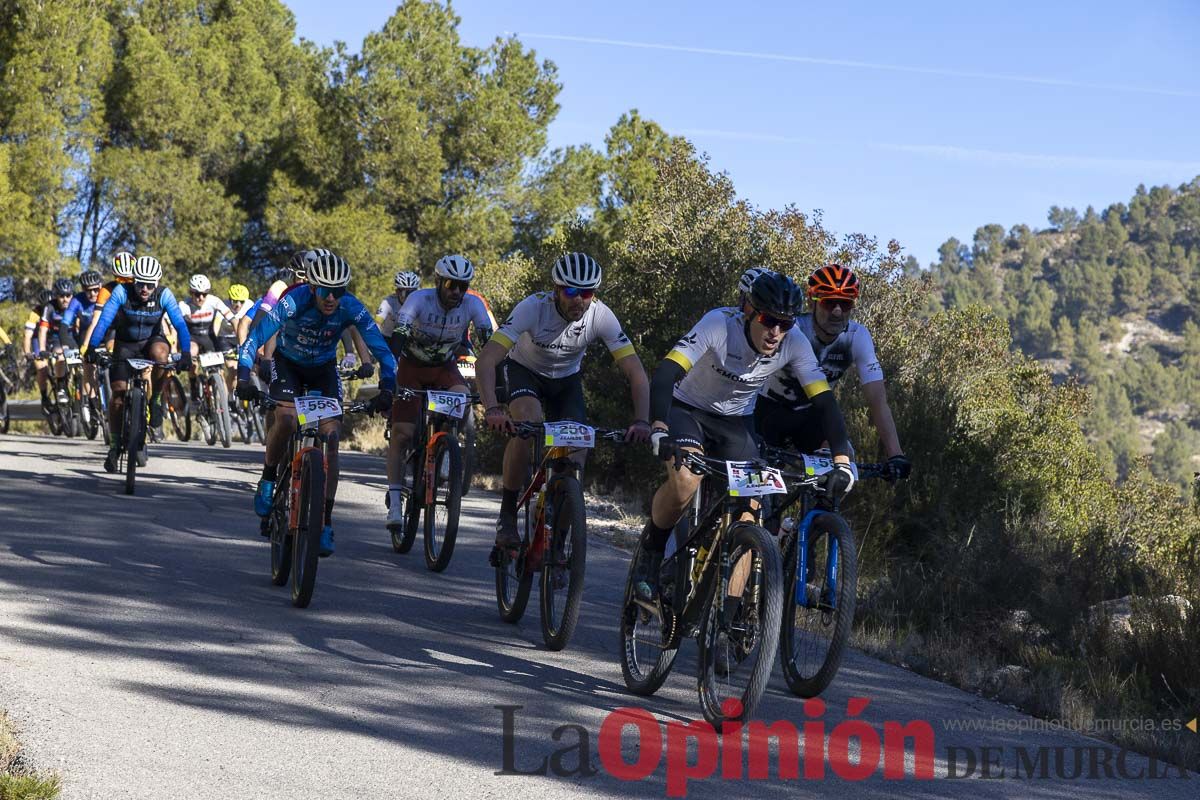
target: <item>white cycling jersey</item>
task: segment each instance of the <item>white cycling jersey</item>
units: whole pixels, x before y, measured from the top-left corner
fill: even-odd
[[[398,313],[395,330],[408,339],[403,355],[426,365],[440,365],[452,359],[454,348],[462,342],[469,326],[473,323],[480,337],[485,339],[493,334],[491,318],[481,298],[472,294],[465,294],[459,306],[448,311],[439,302],[437,289],[429,288],[412,291]]]
[[[234,318],[232,312],[222,299],[215,294],[208,294],[200,306],[194,308],[191,304],[184,302],[179,303],[180,311],[192,334],[202,333],[206,334],[212,332],[215,317],[219,312],[223,318],[228,320]]]
[[[832,342],[826,345],[817,338],[812,314],[805,314],[798,317],[795,329],[800,331],[809,342],[815,357],[828,382],[833,385],[853,366],[857,367],[860,383],[865,384],[883,380],[884,376],[869,332],[865,327],[854,321],[849,321],[846,329]],[[773,375],[759,394],[797,410],[806,408],[811,404],[801,385],[788,365]]]
[[[803,391],[810,398],[830,388],[805,336],[794,328],[786,333],[775,352],[769,356],[758,353],[747,338],[745,315],[738,309],[730,307],[711,310],[684,336],[680,339],[666,357],[684,368],[688,373],[674,388],[673,396],[682,402],[708,412],[728,416],[744,416],[752,413],[758,391],[772,375],[788,365],[798,377]]]
[[[397,296],[393,293],[384,297],[380,304],[377,316],[381,333],[386,337],[391,337],[397,325],[402,304]]]
[[[598,299],[593,299],[581,319],[570,323],[557,311],[554,292],[538,292],[523,299],[491,338],[506,348],[512,348],[509,357],[533,372],[547,378],[561,378],[579,372],[586,348],[598,338],[603,340],[616,361],[635,354],[635,349],[611,309]]]

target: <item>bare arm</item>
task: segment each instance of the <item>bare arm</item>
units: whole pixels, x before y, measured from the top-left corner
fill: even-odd
[[[880,380],[865,384],[862,387],[868,403],[871,420],[877,431],[888,458],[903,454],[888,400],[884,381]]]

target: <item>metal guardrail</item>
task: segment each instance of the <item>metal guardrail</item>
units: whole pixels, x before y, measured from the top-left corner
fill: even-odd
[[[12,421],[40,421],[44,419],[41,409],[41,403],[37,400],[10,400],[8,404],[9,416]]]

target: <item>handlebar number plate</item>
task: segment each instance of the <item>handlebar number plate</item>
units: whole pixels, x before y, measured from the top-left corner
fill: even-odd
[[[338,416],[342,414],[342,407],[340,402],[335,398],[311,395],[295,397],[295,406],[298,420],[301,425],[327,418]]]
[[[726,461],[729,486],[729,495],[736,497],[747,497],[786,493],[787,489],[780,471],[776,468],[757,466],[751,462]]]
[[[428,403],[427,410],[431,412],[443,414],[455,418],[463,418],[466,410],[468,397],[466,394],[452,392],[428,391],[427,396]]]
[[[545,439],[545,446],[552,447],[595,448],[595,429],[579,422],[564,421],[564,422],[544,423]]]
[[[831,471],[834,467],[834,463],[831,457],[819,455],[812,455],[804,454],[803,461],[805,474],[811,476],[821,476]],[[856,463],[851,462],[850,466],[855,479],[858,480],[859,476]]]

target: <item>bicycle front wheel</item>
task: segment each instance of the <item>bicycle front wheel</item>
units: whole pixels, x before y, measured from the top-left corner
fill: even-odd
[[[211,379],[213,390],[213,402],[215,413],[215,420],[221,442],[223,448],[230,448],[232,439],[231,424],[227,387],[222,377],[218,375]]]
[[[144,393],[138,386],[129,390],[126,395],[125,422],[124,430],[125,438],[125,453],[126,469],[125,494],[134,495],[137,463],[137,455],[142,448],[145,435],[146,417],[146,398]]]
[[[632,553],[625,589],[619,626],[621,667],[624,681],[628,689],[635,694],[643,696],[652,695],[659,689],[670,673],[678,652],[678,635],[674,628],[678,624],[678,616],[667,609],[666,622],[635,599],[635,584],[636,568],[645,555],[640,541]]]
[[[562,650],[569,642],[577,623],[583,594],[587,544],[586,521],[583,492],[578,480],[572,476],[562,476],[554,480],[548,504],[553,514],[548,544],[541,571],[540,599],[543,641],[549,650]]]
[[[729,578],[715,581],[700,634],[698,688],[703,713],[708,722],[720,730],[722,722],[743,720],[750,717],[765,691],[773,669],[778,648],[783,582],[778,550],[767,531],[756,525],[741,523],[731,527],[727,546],[731,567]],[[732,714],[724,705],[730,700],[737,701]]]
[[[300,478],[299,491],[295,501],[299,505],[298,524],[293,545],[292,584],[292,605],[304,609],[310,603],[315,585],[322,529],[325,488],[325,473],[323,459],[319,450],[311,449],[302,454],[300,461]]]
[[[451,435],[440,436],[434,447],[434,468],[430,477],[433,483],[432,505],[425,508],[424,544],[426,566],[432,571],[439,572],[444,571],[450,562],[455,546],[461,508],[462,488],[462,471],[461,454],[458,441]]]
[[[855,611],[857,583],[856,551],[853,535],[846,521],[838,514],[824,513],[814,519],[809,530],[805,573],[802,579],[798,577],[797,537],[793,537],[785,554],[785,592],[783,610],[781,652],[784,675],[790,690],[799,697],[814,697],[827,688],[836,674],[849,640]]]

